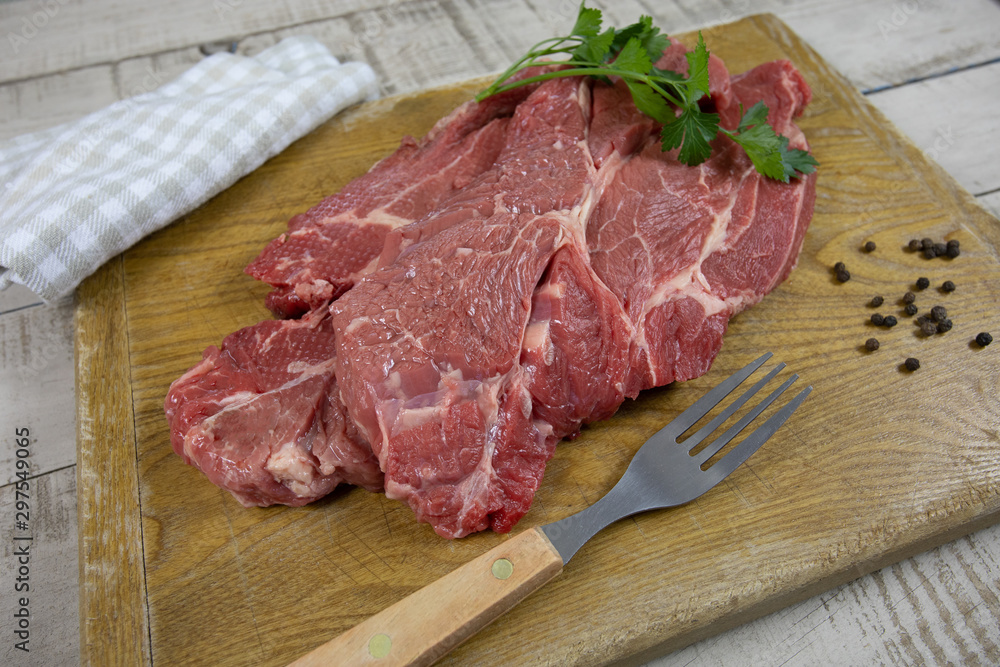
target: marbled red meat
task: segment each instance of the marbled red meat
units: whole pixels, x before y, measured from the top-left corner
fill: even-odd
[[[305,325],[323,334],[276,362],[286,372],[281,385],[257,393],[287,392],[298,372],[308,399],[277,411],[291,415],[281,433],[309,433],[318,412],[326,440],[296,436],[295,465],[275,475],[255,452],[283,451],[274,436],[242,435],[247,444],[226,466],[270,473],[244,476],[259,487],[258,502],[289,502],[272,481],[294,493],[293,505],[337,482],[318,481],[307,489],[288,470],[316,469],[300,479],[345,481],[369,486],[381,471],[387,496],[405,501],[440,534],[452,538],[487,528],[506,532],[528,509],[556,443],[589,422],[611,416],[623,401],[646,388],[699,376],[711,366],[731,317],[759,300],[788,276],[796,261],[814,206],[815,174],[784,184],[761,177],[741,150],[724,135],[714,141],[712,158],[696,168],[678,163],[676,152],[661,152],[657,125],[634,109],[626,87],[573,77],[551,80],[492,110],[472,104],[460,108],[419,143],[404,143],[399,152],[291,225],[288,236],[272,243],[250,269],[276,286],[269,303],[285,314],[307,313],[303,320],[259,324],[265,331],[293,337]],[[187,443],[208,443],[202,432],[219,432],[217,412],[231,411],[230,437],[255,426],[254,412],[236,408],[248,370],[232,374],[211,347],[202,363],[175,384],[167,403],[176,449],[205,470]],[[763,99],[770,108],[769,122],[797,148],[809,148],[793,120],[810,100],[809,88],[790,62],[767,63],[732,79],[714,56],[710,63],[711,97],[704,102],[720,114],[723,126],[734,129],[743,109]],[[671,45],[658,66],[686,70],[683,47]],[[323,468],[315,447],[356,453]],[[232,449],[216,435],[201,451]],[[214,482],[218,454],[203,455]],[[254,326],[239,340],[260,340]],[[339,248],[363,237],[348,253]],[[404,173],[407,160],[418,173]],[[242,490],[244,501],[258,492]]]

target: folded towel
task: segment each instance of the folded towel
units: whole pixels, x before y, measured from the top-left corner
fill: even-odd
[[[0,288],[22,283],[48,302],[70,293],[84,279],[110,258],[218,193],[345,107],[376,95],[375,75],[369,66],[361,63],[339,63],[320,42],[308,37],[291,37],[251,58],[224,53],[209,56],[175,80],[152,92],[124,100],[74,122],[0,142]]]

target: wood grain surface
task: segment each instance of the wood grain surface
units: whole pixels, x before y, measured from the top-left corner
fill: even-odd
[[[759,305],[735,318],[713,370],[702,379],[649,392],[557,449],[531,511],[515,531],[559,519],[592,503],[613,485],[640,444],[705,390],[764,350],[772,350],[816,391],[750,463],[724,484],[689,506],[616,523],[584,547],[558,579],[446,658],[446,664],[598,664],[614,660],[638,661],[688,644],[1000,519],[999,344],[980,350],[969,341],[994,324],[1000,296],[1000,235],[996,220],[907,140],[846,81],[772,16],[759,16],[704,31],[708,44],[736,73],[773,58],[788,57],[804,72],[816,95],[801,122],[821,166],[815,216],[796,272]],[[152,664],[283,664],[313,647],[317,637],[336,635],[508,538],[491,533],[448,542],[414,521],[409,508],[378,494],[345,488],[306,508],[244,509],[171,452],[162,403],[168,384],[228,333],[266,318],[264,288],[241,270],[293,215],[337,189],[395,148],[402,133],[420,134],[479,87],[472,84],[374,102],[329,122],[202,207],[124,254],[120,271],[104,270],[81,290],[77,346],[90,355],[84,368],[108,370],[104,383],[79,377],[80,424],[98,417],[120,447],[115,475],[102,472],[109,454],[83,451],[107,438],[81,437],[79,491],[82,541],[118,540],[108,547],[143,562],[147,619],[132,605],[135,622],[100,634],[85,620],[83,653],[94,657],[147,625]],[[923,338],[896,302],[921,274],[935,287],[919,294],[917,306],[945,305],[955,325],[947,334]],[[926,260],[902,249],[913,236],[960,240],[963,254],[955,260]],[[128,575],[103,585],[106,613],[118,598],[133,602],[143,589]],[[893,329],[873,329],[866,302],[881,293],[901,323]],[[96,518],[133,517],[137,495],[142,527],[95,534]],[[81,591],[97,585],[92,553],[81,549]],[[836,260],[846,262],[854,278],[839,285],[829,269]],[[898,367],[908,355],[921,358],[921,370],[907,374]],[[860,347],[873,334],[883,342],[880,351],[866,355]],[[948,278],[960,287],[949,295],[935,289]],[[120,336],[109,332],[108,317],[124,326]],[[865,240],[877,241],[876,253],[859,252]],[[120,384],[130,375],[131,395]]]

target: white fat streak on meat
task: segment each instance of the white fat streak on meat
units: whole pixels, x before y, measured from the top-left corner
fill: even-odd
[[[332,374],[336,363],[336,359],[329,359],[316,364],[309,364],[305,362],[294,362],[289,365],[289,371],[301,374],[274,390],[260,394],[246,391],[232,394],[225,397],[218,403],[223,408],[185,434],[183,448],[186,456],[194,460],[194,450],[199,440],[206,439],[211,441],[215,439],[214,433],[216,422],[228,413],[235,411],[248,411],[254,409],[254,404],[263,399],[287,391],[292,391],[297,386],[318,375]],[[310,493],[307,485],[314,479],[313,471],[319,469],[319,461],[295,441],[279,444],[270,454],[265,467],[279,483],[283,483],[296,494],[303,495]]]
[[[586,239],[587,224],[603,192],[613,182],[617,175],[632,159],[633,155],[622,155],[616,148],[604,161],[599,169],[595,169],[591,158],[590,187],[579,205],[560,218],[561,229],[567,232],[556,246],[556,250],[569,243],[576,244],[580,249],[580,255],[589,267],[590,255]],[[551,365],[555,357],[555,350],[550,337],[551,318],[533,320],[525,329],[521,346],[521,350],[540,350],[542,358],[547,365]],[[535,294],[549,297],[554,301],[561,300],[565,293],[565,285],[550,283],[536,287]],[[589,154],[589,137],[585,135],[585,139],[580,143],[581,149]],[[605,289],[608,289],[593,270],[590,277]],[[634,329],[630,320],[622,311],[621,318],[630,330]],[[554,147],[561,148],[561,139]],[[586,129],[589,135],[589,121]],[[585,108],[590,109],[589,102]],[[548,432],[553,431],[549,425]]]
[[[634,323],[635,329],[634,342],[641,349],[648,349],[645,337],[645,320],[650,312],[668,302],[691,298],[698,302],[703,309],[706,318],[724,311],[735,313],[750,305],[753,294],[741,295],[724,299],[713,294],[709,282],[701,270],[703,264],[709,256],[724,249],[733,239],[728,238],[729,225],[732,219],[732,211],[746,179],[752,175],[752,169],[746,169],[740,181],[732,189],[726,206],[713,213],[710,231],[705,237],[697,260],[669,280],[659,284],[644,304],[641,314]],[[659,366],[653,363],[654,355],[646,354],[650,377],[656,378],[656,383],[661,383]],[[705,167],[700,167],[699,183],[704,189],[708,189],[705,179]],[[643,237],[635,233],[634,237],[638,240],[649,255],[648,247]],[[663,179],[661,174],[661,187],[667,191],[671,191],[671,183]],[[756,201],[756,189],[753,197]]]
[[[498,439],[495,434],[499,426],[501,394],[506,401],[516,401],[524,417],[530,419],[533,409],[526,370],[520,364],[518,355],[507,372],[479,381],[454,381],[453,369],[438,369],[442,374],[438,392],[417,397],[406,397],[399,378],[389,367],[384,369],[387,379],[386,387],[396,394],[396,398],[382,401],[375,406],[379,434],[364,433],[370,442],[381,440],[380,451],[387,446],[391,435],[441,417],[449,402],[459,398],[475,397],[486,424],[486,448],[478,466],[460,485],[461,495],[466,500],[459,514],[463,521],[471,512],[479,513],[478,504],[485,505],[489,490],[496,478],[492,464]],[[626,162],[621,156],[611,156],[598,171],[590,158],[587,185],[581,200],[569,210],[545,212],[542,217],[557,222],[560,230],[553,244],[553,254],[566,244],[572,243],[581,248],[581,254],[589,262],[586,246],[586,223],[597,203],[600,194]],[[577,100],[585,119],[585,135],[574,146],[589,157],[590,87],[584,82],[578,88]],[[391,498],[404,500],[417,490],[410,486],[386,479],[386,495]],[[529,327],[530,294],[527,299],[519,349],[524,349],[531,336],[542,334],[537,328]],[[532,419],[538,442],[542,443],[554,433],[550,424]],[[494,196],[495,211],[517,215],[522,212],[507,207],[504,202],[504,192]],[[404,331],[401,336],[430,358],[434,358],[419,339]],[[523,240],[532,241],[531,236],[543,234],[537,226],[529,225],[518,236]],[[370,321],[371,316],[361,316],[351,321],[346,329],[348,333]],[[423,470],[424,482],[434,483],[435,470]],[[456,256],[465,257],[477,251],[467,248],[457,248]],[[560,139],[552,146],[557,150],[567,150]],[[553,296],[562,297],[563,286],[557,286]],[[513,253],[512,245],[494,255]],[[548,359],[554,359],[554,350],[549,350]]]

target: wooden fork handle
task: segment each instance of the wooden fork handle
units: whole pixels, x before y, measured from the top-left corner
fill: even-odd
[[[528,595],[559,574],[563,566],[562,558],[539,527],[521,533],[398,602],[295,661],[294,667],[341,665],[430,665],[517,604]]]

